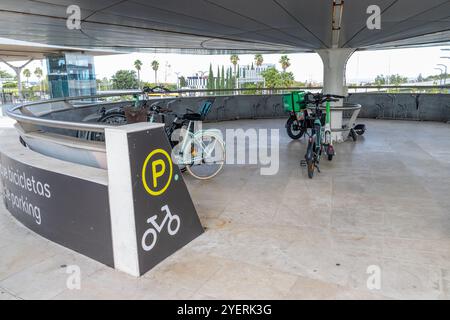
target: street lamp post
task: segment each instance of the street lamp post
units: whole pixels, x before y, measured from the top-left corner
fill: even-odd
[[[177,84],[176,82],[177,90],[181,89],[180,88],[180,77],[179,79],[180,72],[175,72],[175,73],[177,77]]]
[[[447,66],[443,64],[437,64],[437,66],[441,66],[444,67],[444,78],[443,82],[445,82],[442,84],[446,85],[447,71]]]
[[[444,71],[440,68],[437,67],[433,69],[441,71],[440,72],[440,80],[439,84],[442,85],[442,75]]]

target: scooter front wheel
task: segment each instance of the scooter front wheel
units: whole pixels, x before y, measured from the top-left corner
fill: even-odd
[[[301,122],[292,117],[290,117],[287,122],[286,125],[287,133],[290,138],[295,140],[299,139],[303,136],[304,132],[302,128],[303,128],[303,126]]]
[[[349,135],[352,139],[355,143],[356,142],[358,138],[357,134],[354,129],[350,129]]]
[[[315,165],[314,154],[315,144],[310,141],[308,145],[307,152],[305,156],[306,163],[307,165],[308,176],[311,180],[312,179],[314,175]]]
[[[327,150],[327,156],[329,161],[332,161],[335,154],[335,153],[334,149],[332,145],[328,145]]]
[[[315,168],[314,161],[308,161],[307,164],[308,176],[311,180],[314,176],[314,172]]]

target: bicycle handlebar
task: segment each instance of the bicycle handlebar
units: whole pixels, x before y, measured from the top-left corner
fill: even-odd
[[[156,86],[151,88],[147,86],[146,86],[142,88],[143,93],[170,93],[171,91],[171,90],[165,87],[161,86]],[[156,89],[160,89],[161,91],[158,92]]]
[[[172,111],[171,109],[167,108],[163,108],[158,105],[152,105],[150,108],[150,110],[155,112],[162,113],[171,113]]]
[[[340,100],[338,99],[342,99],[346,98],[345,96],[330,94],[324,94],[320,93],[312,94],[314,93],[309,93],[307,98],[307,102],[316,104],[317,105],[321,104],[325,102],[336,102]]]
[[[324,94],[323,96],[330,97],[330,98],[334,98],[343,99],[347,97],[345,96],[338,95],[332,94]]]

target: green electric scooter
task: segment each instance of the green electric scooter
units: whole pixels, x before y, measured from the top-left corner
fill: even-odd
[[[307,167],[308,173],[308,177],[312,180],[316,167],[318,172],[320,172],[320,160],[323,153],[325,153],[329,161],[333,159],[335,152],[333,145],[331,129],[331,108],[330,103],[346,97],[335,95],[319,93],[315,94],[310,93],[305,96],[305,102],[310,105],[314,105],[314,109],[308,117],[311,127],[310,133],[306,132],[308,136],[308,144],[305,156],[305,160],[301,161],[301,164]],[[325,102],[325,112],[324,114],[322,106]]]

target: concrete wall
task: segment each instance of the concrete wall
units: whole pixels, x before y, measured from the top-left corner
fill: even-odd
[[[354,93],[349,96],[346,102],[351,103],[357,103],[363,105],[359,117],[364,118],[393,119],[411,120],[434,121],[445,122],[450,121],[450,94],[409,94],[363,93]],[[214,121],[244,119],[269,118],[286,117],[286,113],[283,108],[281,95],[249,95],[247,96],[240,96],[216,97],[212,108],[207,118],[210,121]],[[183,114],[187,107],[197,111],[206,98],[201,97],[178,99],[170,104],[170,108],[176,112]]]
[[[363,107],[360,113],[360,117],[366,118],[389,119],[432,121],[446,122],[450,121],[450,94],[409,94],[405,93],[397,94],[375,93],[354,93],[346,100],[351,103],[360,103]]]
[[[358,103],[363,106],[359,116],[363,118],[394,119],[450,122],[450,94],[397,94],[375,93],[355,93],[350,95],[346,102],[353,103]],[[185,113],[187,108],[198,111],[207,99],[213,99],[214,102],[206,121],[218,121],[244,119],[273,118],[283,118],[287,116],[282,104],[282,95],[244,95],[240,96],[194,97],[155,99],[150,103],[158,103],[164,107],[168,107],[176,113],[181,115]],[[100,116],[98,112],[99,106],[90,107],[53,113],[45,117],[61,120],[96,122]],[[107,110],[130,104],[132,102],[104,103],[103,105]]]

